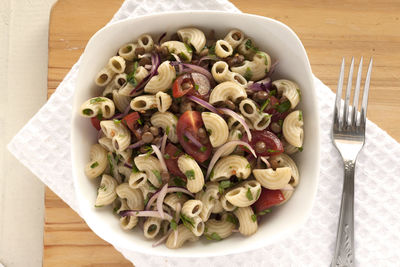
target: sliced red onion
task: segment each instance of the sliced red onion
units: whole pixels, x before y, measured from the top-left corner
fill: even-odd
[[[168,173],[168,171],[163,155],[159,149],[156,145],[153,145],[151,146],[153,150],[158,158],[160,162],[162,170],[164,171],[162,172]]]
[[[180,192],[184,193],[194,198],[195,197],[191,192],[184,188],[178,187],[170,187],[167,189],[167,193]],[[149,200],[145,208],[145,210],[149,210],[152,205],[155,201],[160,193],[160,189],[159,191],[155,192]]]
[[[103,137],[104,133],[103,133],[102,129],[100,129],[97,134],[97,140],[98,140]]]
[[[160,45],[162,40],[164,39],[167,33],[168,32],[164,32],[159,38],[157,44]]]
[[[267,156],[263,157],[260,157],[262,161],[266,164],[267,168],[271,168],[271,165],[268,160],[269,157],[265,157]]]
[[[167,194],[168,184],[165,184],[160,191],[158,196],[157,199],[157,209],[160,214],[161,218],[165,219],[165,214],[163,208],[163,202],[166,195]]]
[[[161,147],[160,151],[161,149],[161,154],[163,155],[165,154],[165,150],[167,139],[167,135],[165,131],[161,141]]]
[[[253,83],[248,86],[248,90],[249,89],[253,91],[264,91],[268,92],[272,85],[271,78],[268,77],[264,79],[257,82]]]
[[[144,145],[146,143],[142,140],[140,140],[135,143],[129,146],[127,147],[131,149],[132,149],[140,147]]]
[[[192,72],[194,73],[191,73],[192,78],[195,84],[196,85],[198,86],[197,91],[200,95],[204,96],[208,94],[211,88],[210,82],[207,77],[202,74],[196,72]]]
[[[274,72],[279,62],[278,60],[276,61],[272,64],[268,73],[267,74],[268,77],[272,76],[272,75]]]
[[[124,166],[132,169],[133,167],[133,165],[129,164],[131,163],[126,162],[125,161]]]
[[[184,133],[184,137],[185,135],[193,144],[199,148],[203,147],[203,143],[202,145],[189,131],[185,131]]]
[[[243,118],[240,115],[233,111],[227,108],[219,108],[219,110],[228,115],[232,117],[237,120],[240,124],[242,124],[247,134],[249,141],[253,140],[252,139],[252,137],[249,126],[247,124]]]
[[[202,74],[206,76],[209,80],[213,88],[215,84],[215,82],[212,75],[207,69],[197,65],[185,63],[177,62],[171,62],[171,65],[175,66],[180,64],[187,69],[182,70],[185,72],[197,72]]]
[[[216,108],[206,101],[204,100],[191,95],[187,95],[186,97],[196,103],[211,111],[211,112],[215,113],[219,115],[220,114]]]
[[[177,62],[181,63],[181,61],[179,57],[179,56],[174,53],[171,53],[171,54],[175,59]],[[183,72],[183,66],[180,64],[178,64],[178,72],[179,74]]]
[[[201,58],[200,59],[197,64],[198,65],[200,65],[202,61],[209,60],[218,61],[218,58],[215,56],[211,56],[207,55],[209,56],[204,56]]]
[[[144,217],[152,217],[164,219],[170,221],[173,219],[172,216],[167,213],[164,213],[164,218],[162,217],[158,211],[137,210],[125,210],[118,213],[123,217],[129,216]]]
[[[156,53],[152,53],[151,58],[152,63],[152,67],[149,74],[130,92],[130,95],[132,95],[136,92],[142,89],[152,77],[158,73],[157,70],[161,62],[161,60],[160,55],[159,55]]]
[[[172,228],[168,230],[166,234],[157,241],[151,245],[153,246],[151,247],[155,247],[161,244],[166,241],[166,240],[170,234],[173,230]]]
[[[227,143],[226,143],[216,150],[210,162],[209,166],[207,170],[206,179],[208,179],[211,172],[214,166],[218,160],[221,156],[222,155],[233,146],[237,146],[239,145],[244,146],[255,156],[253,157],[257,157],[257,156],[254,150],[248,143],[242,141],[236,140],[238,141],[231,141]]]

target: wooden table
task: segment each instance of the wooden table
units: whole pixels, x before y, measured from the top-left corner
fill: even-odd
[[[232,1],[241,11],[270,17],[281,21],[289,26],[298,34],[308,53],[314,74],[330,87],[335,90],[342,56],[349,60],[354,55],[358,60],[362,55],[368,58],[372,55],[374,59],[368,114],[369,119],[376,123],[398,141],[400,141],[400,52],[400,1],[340,1],[292,1],[234,0]],[[95,235],[75,212],[71,209],[49,189],[47,189],[45,199],[46,212],[45,217],[43,266],[132,266],[129,262],[109,244]],[[53,8],[50,21],[48,85],[48,97],[52,94],[58,85],[81,54],[89,38],[109,21],[122,3],[122,0],[59,0]]]

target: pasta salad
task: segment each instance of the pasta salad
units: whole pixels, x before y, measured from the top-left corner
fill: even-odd
[[[290,155],[303,150],[303,111],[296,109],[301,99],[301,92],[296,82],[286,79],[272,80],[271,76],[276,65],[267,53],[257,48],[252,40],[239,30],[233,29],[222,39],[215,38],[212,31],[208,37],[199,28],[181,28],[167,40],[165,33],[155,42],[150,34],[143,34],[136,40],[121,47],[116,56],[111,57],[95,78],[96,85],[102,88],[102,94],[83,103],[79,111],[82,116],[90,119],[93,126],[98,130],[97,143],[91,146],[90,159],[84,171],[88,179],[100,179],[95,207],[112,206],[121,226],[125,231],[137,227],[143,230],[145,238],[155,240],[154,246],[164,243],[170,249],[180,248],[186,241],[195,241],[203,236],[207,239],[217,241],[227,238],[235,232],[245,236],[254,234],[262,217],[271,211],[272,207],[284,204],[290,199],[299,181],[299,170]]]

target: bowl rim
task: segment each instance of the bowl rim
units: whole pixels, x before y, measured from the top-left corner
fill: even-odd
[[[172,11],[149,14],[123,19],[115,22],[111,21],[93,35],[87,43],[79,61],[84,60],[89,50],[98,37],[110,28],[119,27],[120,25],[132,23],[131,21],[151,19],[156,17],[169,16],[180,14],[223,15],[251,18],[267,21],[270,23],[274,23],[291,33],[298,43],[302,52],[305,56],[305,64],[307,68],[307,79],[310,86],[309,90],[316,96],[312,98],[313,104],[317,113],[314,119],[316,125],[320,126],[319,119],[319,105],[317,99],[314,77],[307,53],[300,39],[294,31],[287,25],[275,19],[263,16],[252,14],[239,12],[208,10],[181,10],[179,11]],[[168,253],[169,250],[150,250],[138,247],[130,250],[134,252],[139,252],[148,255],[182,258],[187,258],[196,257],[200,258],[218,256],[223,256],[233,254],[242,253],[261,248],[272,244],[279,240],[287,238],[289,234],[294,232],[301,228],[309,218],[313,207],[315,203],[319,181],[320,163],[320,128],[317,126],[314,144],[316,153],[315,158],[317,164],[312,170],[315,181],[310,204],[304,212],[304,216],[298,221],[297,225],[287,229],[282,230],[280,235],[276,235],[269,238],[265,244],[259,244],[259,242],[255,242],[242,248],[230,249],[215,252],[203,252],[199,255],[193,255],[189,253]],[[92,231],[102,239],[114,246],[118,250],[127,249],[129,248],[118,247],[116,240],[109,235],[104,235],[101,228],[97,227],[94,219],[82,212],[82,202],[84,201],[80,187],[78,183],[79,176],[75,161],[75,148],[74,144],[76,143],[75,129],[74,125],[77,118],[74,113],[78,110],[80,105],[75,88],[73,95],[72,117],[70,133],[71,135],[71,153],[73,180],[79,215],[83,218]],[[77,83],[83,74],[79,67],[77,78]]]

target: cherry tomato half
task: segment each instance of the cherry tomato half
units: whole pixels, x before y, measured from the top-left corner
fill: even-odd
[[[172,92],[173,96],[173,97],[178,98],[183,96],[189,92],[189,91],[194,90],[195,86],[195,84],[192,77],[190,73],[186,73],[177,77],[173,84]]]
[[[285,199],[281,191],[282,190],[271,190],[263,187],[259,198],[253,205],[254,208],[256,212],[257,213],[261,211],[265,210],[280,203],[285,200]]]
[[[98,130],[98,132],[101,128],[100,125],[100,121],[97,116],[93,117],[91,119],[92,126]]]
[[[200,112],[196,111],[187,111],[181,115],[178,121],[177,126],[177,133],[179,141],[186,153],[193,157],[197,162],[203,162],[209,158],[211,154],[212,150],[211,145],[209,141],[200,148],[194,144],[185,136],[185,132],[188,132],[194,137],[198,140],[201,140],[198,136],[198,130],[203,127],[203,123]]]
[[[180,156],[183,155],[183,151],[179,150],[176,146],[170,143],[168,143],[165,149],[165,162],[167,166],[167,168],[172,174],[180,177],[185,179],[186,181],[186,177],[180,170],[177,161]]]
[[[272,156],[281,154],[284,150],[283,146],[280,140],[276,135],[271,132],[267,130],[262,130],[264,131],[251,131],[252,136],[252,140],[249,143],[255,151],[258,156]],[[242,137],[243,141],[248,142],[247,134]]]
[[[121,120],[124,125],[128,127],[131,131],[134,131],[136,127],[137,122],[140,117],[138,112],[132,112],[127,115]]]

